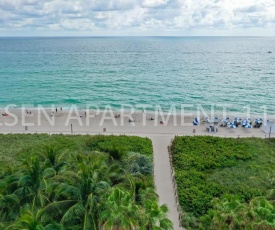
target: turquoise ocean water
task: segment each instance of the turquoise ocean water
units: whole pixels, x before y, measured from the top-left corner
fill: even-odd
[[[36,105],[41,104],[48,108],[52,105],[68,107],[72,104],[82,107],[89,105],[95,105],[102,107],[109,105],[116,109],[120,108],[121,104],[135,105],[140,104],[160,105],[164,110],[168,110],[172,104],[179,108],[184,104],[195,105],[189,110],[194,110],[199,104],[208,109],[212,103],[218,106],[227,105],[230,111],[243,111],[246,106],[251,106],[251,112],[262,112],[261,106],[265,105],[270,113],[275,113],[275,38],[251,37],[95,37],[91,38],[0,38],[0,108],[12,103],[19,107],[26,105]]]

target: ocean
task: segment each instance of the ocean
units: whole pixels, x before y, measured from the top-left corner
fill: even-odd
[[[0,108],[13,103],[17,107],[42,105],[47,108],[52,105],[67,108],[73,104],[83,109],[86,105],[104,107],[109,105],[118,110],[122,104],[136,106],[142,104],[152,105],[147,109],[152,110],[159,105],[165,112],[173,106],[179,110],[183,105],[186,110],[195,110],[198,105],[208,110],[212,105],[218,108],[225,106],[231,111],[241,112],[250,107],[252,113],[261,113],[265,107],[269,113],[275,113],[275,38],[271,37],[80,37],[66,37],[52,38],[0,38]]]

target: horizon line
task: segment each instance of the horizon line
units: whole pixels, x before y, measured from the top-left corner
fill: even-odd
[[[0,38],[102,38],[107,37],[105,38],[112,37],[158,37],[184,38],[197,37],[237,37],[250,38],[248,37],[254,38],[258,38],[256,37],[263,38],[274,38],[275,36],[273,35],[270,36],[266,35],[258,36],[260,35],[249,35],[245,36],[241,35],[197,35],[78,35],[48,35],[50,36],[44,35],[32,35],[28,36],[28,35],[23,36],[19,35],[7,36],[1,36],[0,34]]]

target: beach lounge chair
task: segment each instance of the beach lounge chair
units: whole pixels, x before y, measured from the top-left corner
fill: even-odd
[[[206,130],[209,132],[218,132],[218,128],[215,124],[215,122],[208,121],[206,126]]]

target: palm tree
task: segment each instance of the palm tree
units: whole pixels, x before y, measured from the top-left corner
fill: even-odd
[[[104,173],[106,170],[106,165],[101,161],[89,162],[91,157],[82,155],[79,160],[76,169],[78,170],[75,172],[67,170],[63,175],[63,177],[69,176],[66,182],[61,183],[56,190],[56,195],[55,200],[57,200],[46,207],[47,212],[51,211],[55,209],[62,213],[62,217],[60,221],[68,229],[76,229],[76,225],[82,226],[81,229],[98,229],[99,210],[103,195],[107,192],[110,186],[110,181]]]
[[[141,211],[139,206],[135,204],[134,200],[130,193],[126,191],[121,188],[113,188],[106,198],[108,198],[104,205],[104,207],[100,215],[100,220],[103,230],[117,230],[121,229],[126,230],[139,229],[139,221],[138,217]]]
[[[140,228],[146,230],[160,229],[171,230],[173,229],[173,225],[171,221],[167,218],[168,209],[166,205],[163,205],[159,206],[157,200],[149,200],[149,199],[145,201],[144,206],[145,211],[143,228]]]
[[[213,204],[214,202],[214,213],[213,218],[211,224],[211,229],[227,229],[232,230],[237,228],[243,224],[243,221],[245,213],[245,206],[241,201],[240,197],[232,195],[225,195],[220,199],[214,199]]]
[[[23,208],[21,212],[21,215],[16,219],[15,223],[6,228],[6,230],[12,229],[15,230],[65,230],[63,226],[60,224],[56,223],[52,221],[47,221],[47,216],[46,216],[43,208],[38,208],[36,207],[36,203],[34,200],[31,207],[28,205]],[[47,222],[51,222],[49,223],[47,225]]]
[[[211,229],[249,229],[266,230],[270,230],[275,228],[275,209],[272,203],[268,201],[263,197],[257,197],[251,200],[249,204],[241,203],[239,198],[235,196],[230,195],[226,195],[220,200],[215,200],[214,211],[214,216],[211,225]]]
[[[31,203],[34,199],[40,207],[44,207],[49,201],[45,193],[45,189],[46,191],[48,185],[47,180],[55,175],[55,171],[51,168],[47,168],[45,169],[40,161],[37,156],[32,156],[29,161],[28,159],[24,160],[22,165],[23,167],[23,174],[19,179],[17,183],[17,188],[14,192],[20,199],[20,204]]]
[[[249,222],[248,222],[252,229],[266,229],[266,230],[270,229],[270,230],[275,228],[275,208],[273,204],[268,201],[263,197],[258,197],[251,200],[248,207],[249,211],[248,211],[247,215],[249,219]]]
[[[21,171],[14,174],[6,177],[0,181],[0,219],[8,221],[14,221],[19,214],[21,209],[27,205],[34,202],[37,208],[42,208],[51,202],[51,196],[54,191],[54,188],[59,184],[52,179],[56,174],[54,169],[46,166],[37,156],[30,156],[32,157],[23,160],[21,164]]]
[[[18,213],[20,209],[20,201],[18,197],[14,194],[10,194],[4,195],[0,194],[0,222],[10,221],[15,220],[18,215]]]
[[[47,168],[51,168],[55,170],[56,174],[57,174],[64,169],[64,167],[68,165],[68,162],[64,160],[65,156],[68,158],[70,157],[66,150],[65,152],[64,150],[62,153],[58,147],[59,146],[53,145],[45,145],[42,149],[40,154],[44,162],[44,167]]]
[[[166,218],[167,210],[167,206],[158,206],[157,201],[157,196],[153,189],[148,189],[151,185],[148,169],[146,175],[143,172],[133,175],[129,172],[125,166],[126,162],[122,161],[124,152],[114,149],[112,158],[106,153],[94,152],[86,154],[69,155],[61,152],[52,146],[44,146],[40,155],[25,155],[21,165],[20,170],[16,170],[13,175],[3,174],[0,184],[0,223],[0,228],[3,229],[10,225],[7,229],[44,230],[97,230],[101,229],[105,230],[140,229],[148,230],[155,229],[172,229],[172,223]],[[142,159],[139,167],[147,166]],[[65,161],[65,156],[69,157]]]

